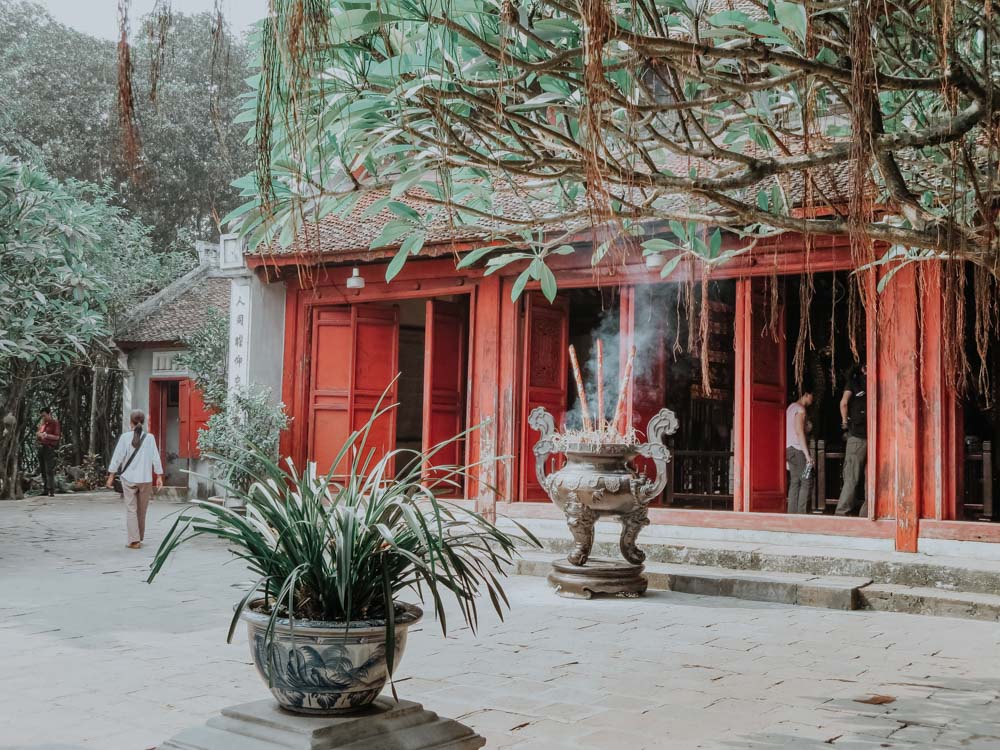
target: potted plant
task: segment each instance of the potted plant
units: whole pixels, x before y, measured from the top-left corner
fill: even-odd
[[[245,502],[245,514],[207,502],[181,513],[158,548],[148,580],[152,582],[174,550],[191,539],[208,535],[224,540],[236,556],[243,559],[259,579],[236,606],[228,637],[229,642],[240,619],[246,623],[254,663],[281,707],[299,713],[328,714],[365,707],[379,695],[404,651],[408,628],[421,619],[421,608],[400,600],[406,590],[431,602],[442,630],[446,634],[445,601],[452,596],[467,624],[476,627],[478,596],[485,592],[498,615],[509,605],[500,581],[510,566],[519,543],[539,544],[529,531],[519,526],[524,536],[509,536],[479,514],[439,500],[434,491],[461,482],[467,467],[435,467],[433,474],[424,471],[431,457],[452,440],[427,452],[399,450],[380,455],[366,444],[374,422],[389,409],[377,409],[367,424],[349,437],[332,464],[349,466],[342,474],[317,475],[315,463],[298,473],[289,460],[287,472],[260,450],[250,464],[256,467],[252,482],[245,489],[229,488]],[[393,472],[394,461],[403,468]]]

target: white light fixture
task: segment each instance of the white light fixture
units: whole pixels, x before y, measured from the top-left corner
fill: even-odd
[[[359,267],[354,267],[352,271],[352,275],[347,279],[346,284],[347,288],[352,289],[363,289],[365,286],[365,279],[360,274]]]
[[[650,269],[656,269],[661,268],[667,263],[663,253],[655,252],[657,253],[652,253],[645,256],[645,265]]]

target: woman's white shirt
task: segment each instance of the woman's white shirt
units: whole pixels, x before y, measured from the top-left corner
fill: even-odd
[[[153,481],[153,473],[162,475],[163,471],[161,459],[154,437],[147,433],[135,457],[123,473],[118,474],[120,469],[129,459],[133,454],[132,441],[134,433],[130,431],[121,435],[118,441],[108,470],[117,474],[120,479],[131,484],[149,483]]]

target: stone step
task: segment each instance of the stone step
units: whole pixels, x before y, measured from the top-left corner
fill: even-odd
[[[183,486],[176,486],[166,485],[156,491],[156,500],[164,502],[176,502],[180,503],[187,502],[189,498],[189,487],[185,485]]]
[[[860,595],[863,607],[867,609],[992,621],[1000,621],[1000,595],[975,592],[951,591],[928,587],[920,587],[874,583],[862,589]]]
[[[821,576],[803,573],[746,571],[716,567],[647,562],[645,572],[650,589],[714,596],[723,596],[758,601],[800,605],[843,610],[853,610],[861,607],[860,590],[871,582],[870,578],[847,576]],[[517,562],[516,573],[524,575],[547,576],[551,569],[551,563],[559,554],[527,553]]]
[[[768,573],[775,572],[804,574],[814,576],[841,576],[870,579],[876,583],[988,594],[1000,593],[1000,561],[975,557],[976,550],[970,549],[967,557],[950,557],[879,550],[838,548],[835,537],[828,547],[795,534],[786,535],[788,541],[780,544],[748,542],[737,539],[715,540],[657,537],[664,532],[649,526],[639,538],[639,546],[647,555],[647,564],[656,563],[699,566],[739,571]],[[546,552],[565,555],[572,549],[572,542],[563,522],[535,519],[521,520],[541,541]],[[616,525],[599,523],[592,556],[611,559],[620,557]]]

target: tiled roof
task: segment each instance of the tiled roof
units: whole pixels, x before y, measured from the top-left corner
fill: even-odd
[[[171,290],[170,287],[149,300],[153,304],[141,307],[139,315],[131,320],[116,337],[117,344],[124,345],[150,343],[180,343],[182,338],[196,331],[206,323],[209,309],[214,308],[228,315],[230,297],[231,279],[211,275],[203,269],[195,278],[178,280],[185,288]]]
[[[371,205],[391,196],[391,185],[368,188],[364,188],[353,209],[344,216],[334,213],[326,215],[318,223],[310,222],[307,230],[302,232],[286,247],[272,245],[266,252],[278,254],[311,253],[365,254],[379,236],[387,223],[398,218],[387,206],[372,215],[366,214]],[[475,241],[479,242],[511,236],[510,223],[482,218],[474,225],[454,226],[445,210],[427,227],[423,255],[434,255],[434,247],[441,253],[450,252],[453,245]],[[542,228],[542,222],[533,223],[526,200],[513,190],[499,188],[490,196],[495,214],[508,219],[528,221],[531,228]],[[426,193],[419,190],[410,190],[395,200],[424,214],[430,206]],[[540,215],[553,208],[534,201],[532,205]],[[383,249],[398,247],[404,238],[399,238]],[[558,226],[546,224],[547,231],[558,230]]]

